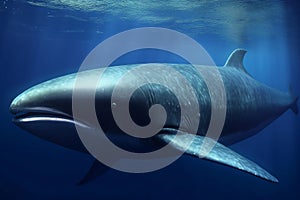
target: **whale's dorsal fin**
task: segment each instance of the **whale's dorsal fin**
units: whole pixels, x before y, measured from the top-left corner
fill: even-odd
[[[224,66],[225,67],[232,67],[240,70],[244,72],[249,75],[249,74],[245,68],[243,64],[243,60],[245,55],[247,51],[243,49],[237,49],[233,51],[227,60]]]

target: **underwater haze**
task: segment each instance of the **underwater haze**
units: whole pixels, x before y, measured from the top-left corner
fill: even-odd
[[[254,136],[231,146],[232,149],[254,161],[279,179],[279,183],[272,183],[241,171],[212,162],[188,156],[184,156],[166,168],[154,172],[142,174],[131,174],[111,170],[91,182],[80,186],[76,185],[93,163],[92,156],[73,151],[38,138],[12,124],[12,116],[9,112],[9,105],[16,96],[28,88],[49,79],[76,72],[87,55],[99,43],[116,34],[133,28],[148,27],[162,27],[178,31],[187,35],[194,39],[204,47],[218,66],[223,66],[231,52],[238,47],[248,50],[244,62],[245,68],[257,80],[279,90],[288,92],[291,85],[294,94],[300,95],[300,21],[300,10],[298,1],[253,0],[245,1],[223,0],[172,0],[168,1],[126,0],[115,1],[108,0],[3,0],[0,3],[0,64],[1,68],[0,79],[1,98],[0,109],[1,128],[0,147],[0,199],[274,199],[300,199],[300,115],[296,115],[290,110],[285,113],[264,129]],[[112,65],[143,63],[185,63],[185,60],[171,53],[150,49],[144,49],[126,54],[117,59]]]

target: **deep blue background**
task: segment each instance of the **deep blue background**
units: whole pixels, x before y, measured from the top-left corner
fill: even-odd
[[[288,111],[257,135],[232,146],[233,149],[258,163],[278,178],[280,182],[275,184],[245,173],[219,164],[184,156],[168,167],[156,172],[145,174],[129,174],[118,172],[112,170],[96,180],[81,187],[74,185],[85,173],[93,161],[92,157],[43,141],[11,124],[11,116],[8,109],[13,98],[27,88],[48,79],[77,71],[84,58],[98,43],[119,32],[132,28],[147,26],[159,26],[178,30],[192,37],[203,45],[218,65],[223,65],[233,49],[240,47],[248,50],[244,63],[249,72],[258,80],[283,91],[287,91],[290,83],[293,87],[294,93],[300,95],[299,26],[298,5],[292,1],[282,3],[282,13],[277,13],[281,20],[271,19],[267,22],[252,22],[238,39],[234,34],[226,33],[221,29],[196,32],[188,28],[180,27],[173,23],[157,24],[120,19],[123,16],[102,16],[111,19],[100,25],[92,21],[83,21],[59,16],[71,15],[76,11],[53,9],[29,5],[24,1],[2,1],[0,9],[0,64],[1,68],[0,79],[1,98],[0,109],[0,199],[84,199],[111,199],[122,198],[145,199],[164,198],[183,199],[217,198],[234,199],[238,198],[249,199],[300,199],[300,193],[300,117]],[[181,62],[181,59],[171,54],[150,50],[131,53],[118,59],[115,64],[154,62]],[[260,29],[263,24],[268,32],[250,30]],[[88,16],[91,14],[81,11],[80,15]],[[207,20],[203,25],[209,25],[211,21]],[[49,12],[54,13],[55,17],[49,16]],[[253,10],[253,15],[260,15]],[[236,24],[232,23],[234,30]]]

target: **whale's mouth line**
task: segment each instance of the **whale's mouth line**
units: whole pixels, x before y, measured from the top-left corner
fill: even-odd
[[[87,124],[74,119],[71,115],[58,111],[50,109],[38,108],[27,108],[23,109],[15,110],[13,112],[14,116],[13,118],[13,122],[17,124],[23,123],[38,122],[52,122],[69,123],[83,127],[89,128],[90,126]]]
[[[25,112],[27,111],[23,111],[16,114],[15,113],[14,120],[19,120],[31,118],[43,117],[52,118],[59,118],[73,120],[73,118],[67,115],[62,114],[58,113],[42,112],[37,111],[33,111]]]

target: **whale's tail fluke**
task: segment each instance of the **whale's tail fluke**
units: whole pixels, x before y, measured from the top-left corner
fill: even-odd
[[[293,94],[292,88],[290,85],[289,90],[289,94],[293,100],[292,101],[292,102],[290,106],[291,110],[296,114],[300,113],[299,112],[298,105],[297,106],[298,100],[299,97],[294,95]]]

